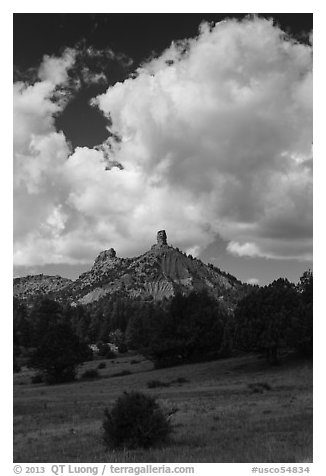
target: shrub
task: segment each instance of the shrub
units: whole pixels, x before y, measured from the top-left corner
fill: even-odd
[[[106,363],[104,362],[100,362],[102,363],[99,363],[97,367],[98,369],[102,369],[106,368]]]
[[[164,368],[173,367],[182,364],[182,355],[174,356],[160,354],[153,357],[149,354],[149,358],[153,360],[154,365],[154,369],[158,370]]]
[[[182,377],[178,377],[178,378],[172,381],[171,383],[181,384],[185,383],[189,383],[189,380],[186,378]]]
[[[248,388],[254,393],[263,393],[264,390],[268,390],[267,391],[271,390],[271,387],[269,383],[265,382],[255,382],[257,383],[252,383],[248,384]]]
[[[113,377],[124,376],[130,375],[133,373],[128,370],[123,370],[123,371],[116,373],[112,375]]]
[[[170,386],[170,383],[166,382],[163,382],[159,380],[152,380],[147,382],[147,387],[150,388],[168,387]]]
[[[36,374],[32,376],[31,381],[31,383],[35,384],[42,383],[44,380],[43,375],[40,373],[36,373]]]
[[[116,357],[116,354],[113,352],[108,344],[101,343],[97,343],[98,347],[99,350],[98,355],[107,359],[112,359]]]
[[[105,355],[105,358],[109,360],[109,359],[113,359],[117,357],[116,356],[115,352],[110,349],[108,349]]]
[[[123,342],[121,342],[118,347],[118,352],[121,353],[125,353],[129,350],[128,349],[127,345]]]
[[[16,373],[20,372],[21,370],[21,368],[15,355],[14,354],[13,361],[13,372]]]
[[[172,426],[167,416],[153,397],[139,392],[126,392],[118,398],[111,411],[106,408],[103,424],[104,434],[103,436],[105,444],[108,448],[126,448],[130,449],[139,447],[148,448],[165,441],[168,437],[172,430]]]
[[[97,370],[98,369],[88,369],[90,370],[86,370],[81,376],[82,379],[85,380],[89,380],[99,378],[99,374]]]

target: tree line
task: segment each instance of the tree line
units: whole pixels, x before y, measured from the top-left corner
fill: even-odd
[[[296,285],[282,278],[264,287],[254,286],[238,303],[233,313],[221,301],[217,301],[205,291],[191,293],[187,296],[180,294],[160,302],[124,299],[112,296],[85,306],[63,305],[44,297],[39,299],[30,306],[14,298],[14,369],[19,370],[19,362],[23,361],[42,372],[48,383],[71,380],[75,377],[78,364],[92,357],[89,345],[96,342],[103,349],[103,343],[110,342],[115,343],[121,352],[130,349],[138,351],[153,361],[156,367],[166,366],[230,356],[236,351],[264,353],[271,363],[277,364],[281,349],[292,349],[307,357],[312,357],[313,331],[313,276],[310,270],[304,273]]]

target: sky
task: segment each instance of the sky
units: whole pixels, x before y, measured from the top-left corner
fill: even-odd
[[[35,14],[14,14],[14,276],[41,273],[75,278],[90,267],[101,250],[114,247],[119,257],[136,256],[146,251],[155,242],[157,230],[166,229],[169,243],[221,268],[245,282],[266,284],[281,276],[296,282],[305,270],[312,267],[312,14],[269,14],[250,16],[241,14]]]

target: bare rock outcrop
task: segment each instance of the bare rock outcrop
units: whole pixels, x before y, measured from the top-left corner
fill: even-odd
[[[111,295],[117,294],[122,298],[126,297],[146,300],[150,299],[159,300],[170,297],[177,292],[187,293],[204,289],[219,300],[224,299],[233,305],[236,301],[243,288],[242,283],[229,274],[210,264],[205,264],[199,259],[193,257],[168,244],[166,230],[159,230],[156,235],[157,242],[147,251],[141,255],[133,258],[127,258],[117,257],[116,252],[113,248],[102,251],[96,258],[93,266],[90,270],[83,273],[74,282],[58,277],[44,277],[31,276],[24,278],[18,278],[14,283],[15,294],[24,298],[48,292],[56,293],[59,299],[67,299],[75,303],[87,304]]]
[[[105,260],[110,259],[114,259],[116,256],[116,251],[112,248],[108,249],[110,250],[105,250],[100,253],[95,261],[96,262]]]
[[[167,244],[167,236],[165,230],[161,230],[157,232],[157,244],[160,246],[166,246]]]

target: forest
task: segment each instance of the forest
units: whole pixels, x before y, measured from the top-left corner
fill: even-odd
[[[111,359],[115,355],[108,343],[113,344],[119,353],[134,350],[151,360],[157,368],[229,357],[239,352],[263,354],[272,366],[279,363],[283,352],[293,351],[302,357],[311,358],[313,349],[313,273],[309,270],[304,272],[297,285],[281,277],[265,287],[254,286],[237,304],[233,312],[223,304],[223,300],[217,301],[206,292],[192,292],[188,295],[177,294],[171,298],[159,302],[124,299],[116,295],[85,305],[61,304],[43,295],[30,304],[14,298],[13,311],[14,371],[19,371],[22,365],[38,370],[46,382],[50,384],[74,380],[78,366],[83,362],[93,358],[92,344],[96,346],[101,355]]]

